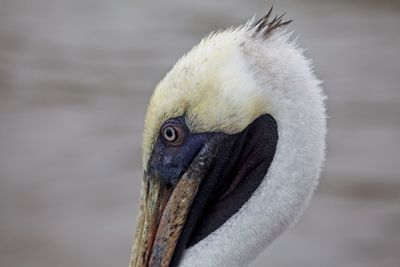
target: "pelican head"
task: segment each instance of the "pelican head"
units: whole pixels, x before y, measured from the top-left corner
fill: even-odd
[[[251,21],[242,26],[210,34],[188,53],[182,57],[157,86],[151,98],[146,116],[142,156],[144,172],[138,219],[130,267],[157,266],[243,266],[247,264],[280,234],[295,222],[305,209],[318,182],[325,151],[326,120],[323,93],[318,79],[314,76],[310,62],[302,54],[302,50],[290,39],[283,26],[287,24],[281,17],[272,19],[271,12],[256,22]]]

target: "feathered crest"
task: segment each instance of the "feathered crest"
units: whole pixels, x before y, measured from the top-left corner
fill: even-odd
[[[272,5],[267,14],[254,23],[251,27],[251,29],[254,29],[253,37],[256,37],[260,35],[265,38],[266,38],[275,30],[279,28],[287,25],[292,22],[292,20],[284,21],[283,18],[285,14],[285,13],[280,16],[275,16],[271,21],[271,16],[273,8],[273,6]]]

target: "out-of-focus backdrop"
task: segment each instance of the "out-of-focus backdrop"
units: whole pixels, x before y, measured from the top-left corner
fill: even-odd
[[[143,118],[152,89],[178,58],[209,32],[232,25],[239,25],[255,14],[262,17],[268,6],[264,0],[195,1],[181,0],[156,1],[114,0],[0,0],[0,267],[128,266],[132,234],[134,229],[141,176],[141,141]],[[273,2],[276,12],[287,12],[287,18],[294,18],[290,28],[298,34],[308,56],[313,58],[318,76],[324,80],[324,87],[328,95],[329,128],[327,161],[320,186],[310,208],[297,226],[279,237],[251,266],[348,267],[400,267],[400,5],[399,1],[350,1],[282,0]]]

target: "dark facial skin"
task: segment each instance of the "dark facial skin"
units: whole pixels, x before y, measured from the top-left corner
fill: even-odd
[[[240,133],[229,135],[221,132],[201,133],[191,133],[187,128],[183,117],[174,118],[164,122],[150,158],[147,171],[148,175],[156,177],[167,187],[174,187],[179,181],[195,157],[206,144],[218,136],[220,148],[216,157],[205,178],[202,182],[192,205],[185,224],[176,246],[170,266],[177,266],[185,248],[192,246],[220,227],[223,223],[236,213],[251,196],[266,175],[274,156],[278,139],[277,125],[272,116],[266,114],[259,117]]]

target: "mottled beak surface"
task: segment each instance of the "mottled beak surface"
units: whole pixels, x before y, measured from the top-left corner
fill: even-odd
[[[142,185],[138,219],[135,237],[132,252],[130,267],[162,266],[169,267],[177,244],[191,207],[200,185],[210,169],[214,158],[218,153],[218,138],[214,138],[209,142],[205,144],[197,154],[176,184],[168,184],[158,177],[145,172]]]
[[[265,176],[274,155],[277,142],[277,130],[275,120],[270,115],[262,115],[239,133],[229,135],[222,132],[191,133],[186,127],[183,118],[174,118],[165,122],[155,143],[144,174],[136,233],[132,251],[130,267],[173,267],[178,266],[185,249],[191,247],[213,232],[241,208],[241,207],[251,196]]]

